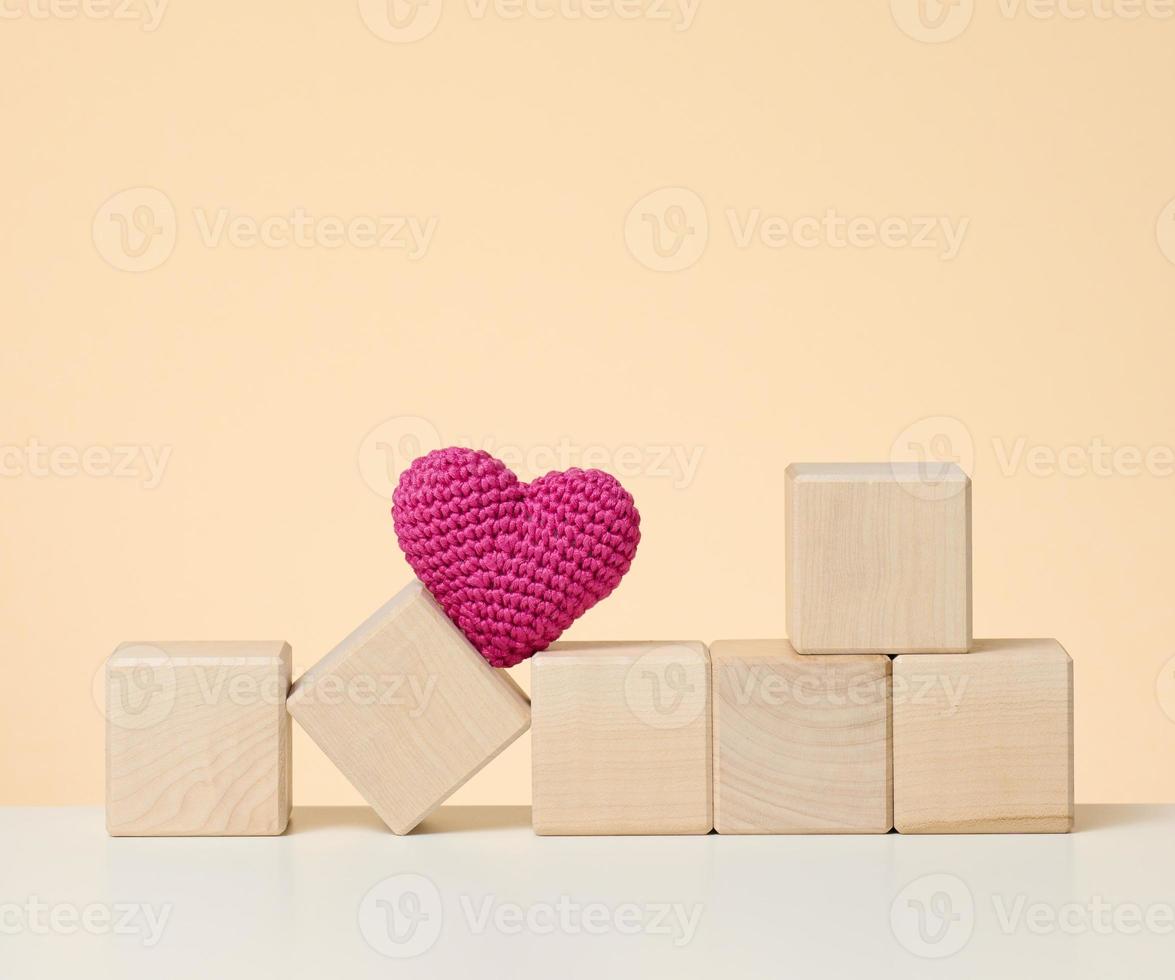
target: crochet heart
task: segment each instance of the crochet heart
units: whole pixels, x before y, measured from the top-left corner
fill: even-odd
[[[609,474],[596,470],[570,469],[524,483],[488,452],[449,447],[416,459],[401,477],[393,496],[392,512],[397,539],[412,568],[452,620],[493,666],[511,667],[552,643],[573,621],[613,591],[630,566],[640,538],[639,515],[630,494]]]

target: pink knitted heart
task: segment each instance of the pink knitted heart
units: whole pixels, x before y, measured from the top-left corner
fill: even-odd
[[[630,566],[640,538],[639,517],[632,497],[612,476],[597,470],[552,472],[526,485],[503,464],[486,452],[449,447],[416,459],[401,477],[393,497],[393,518],[398,541],[414,571],[476,648],[493,666],[511,667],[552,643],[572,622],[615,588]]]

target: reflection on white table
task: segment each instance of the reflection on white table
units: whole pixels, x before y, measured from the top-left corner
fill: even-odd
[[[447,807],[407,838],[394,837],[366,808],[297,808],[288,833],[280,838],[110,839],[99,808],[0,808],[0,978],[317,978],[343,980],[371,977],[708,977],[989,977],[1002,970],[1015,977],[1170,977],[1175,963],[1175,806],[1082,806],[1074,835],[1054,836],[536,838],[525,807]]]

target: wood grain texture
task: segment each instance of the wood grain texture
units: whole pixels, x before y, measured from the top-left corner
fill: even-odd
[[[792,645],[803,654],[965,652],[971,644],[971,485],[968,476],[951,464],[876,463],[792,465],[786,470],[785,491],[787,622]]]
[[[558,643],[532,658],[533,733],[533,827],[539,835],[706,834],[712,829],[712,765],[709,655],[703,643]]]
[[[894,812],[896,828],[903,833],[1066,833],[1072,828],[1074,805],[1073,774],[1073,662],[1055,639],[1015,640],[978,640],[969,656],[898,656],[893,663],[894,767]]]
[[[491,667],[450,620],[422,584],[414,580],[294,683],[288,705],[292,715],[395,833],[405,835],[524,732],[530,725],[530,708],[526,696],[506,671]]]
[[[285,708],[291,673],[291,648],[284,642],[161,642],[122,644],[108,660],[106,670],[106,811],[108,832],[114,836],[278,835],[286,829],[291,805],[290,719]]]
[[[892,827],[892,779],[889,689],[891,658],[881,655],[841,656],[800,656],[787,640],[717,641],[710,646],[713,674],[714,817],[720,834],[887,833]]]

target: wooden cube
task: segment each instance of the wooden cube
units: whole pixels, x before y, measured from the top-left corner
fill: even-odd
[[[557,643],[532,659],[533,733],[533,828],[539,835],[707,834],[712,828],[710,663],[707,648],[703,643]]]
[[[290,721],[285,707],[291,673],[291,649],[285,642],[167,642],[122,644],[106,662],[106,812],[108,833],[115,836],[279,835],[286,829],[291,807]]]
[[[892,779],[889,690],[891,659],[883,655],[837,656],[801,656],[787,640],[716,641],[710,648],[713,670],[714,818],[720,834],[887,833],[892,827]]]
[[[955,464],[888,463],[812,464],[789,465],[785,482],[787,624],[794,648],[803,654],[965,652],[971,645],[971,490],[969,477]]]
[[[507,672],[490,666],[453,623],[422,584],[414,580],[295,682],[289,701],[290,713],[395,833],[406,834],[530,727],[529,701]]]
[[[1074,810],[1073,770],[1073,687],[1071,658],[1057,641],[1050,639],[978,640],[968,656],[899,656],[893,661],[894,813],[896,828],[903,833],[1064,833],[1071,830]]]

